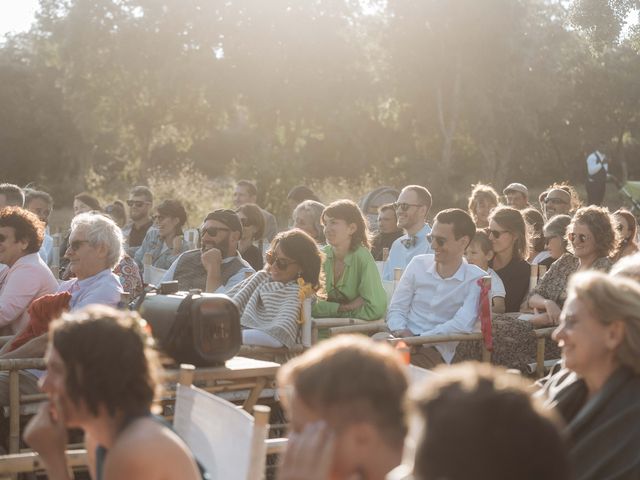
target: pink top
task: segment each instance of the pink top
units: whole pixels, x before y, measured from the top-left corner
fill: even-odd
[[[22,257],[16,261],[12,267],[3,269],[0,273],[0,329],[9,326],[10,331],[15,334],[26,326],[29,320],[27,309],[33,300],[47,294],[55,293],[58,288],[58,283],[51,271],[36,252]]]

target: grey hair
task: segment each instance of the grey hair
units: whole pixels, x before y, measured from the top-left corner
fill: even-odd
[[[321,220],[322,213],[326,206],[320,202],[312,200],[305,200],[296,206],[293,212],[293,217],[295,217],[297,213],[304,211],[310,214],[313,221],[314,228],[319,233],[315,239],[317,243],[325,243],[324,230]]]
[[[566,233],[566,230],[571,221],[571,217],[568,215],[561,215],[563,214],[552,217],[544,226],[543,231],[546,236],[558,236],[564,238]]]
[[[85,212],[74,217],[71,223],[71,232],[80,227],[86,229],[87,235],[87,239],[92,246],[105,245],[108,249],[107,260],[108,264],[108,268],[112,269],[117,265],[124,254],[123,245],[123,236],[121,230],[112,219],[98,212]]]
[[[634,279],[638,282],[640,282],[640,252],[631,255],[625,256],[614,264],[610,271],[611,276],[622,276]]]

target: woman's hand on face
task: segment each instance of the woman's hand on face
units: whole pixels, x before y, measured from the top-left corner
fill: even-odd
[[[293,433],[289,436],[287,448],[278,476],[278,480],[328,480],[333,461],[334,443],[335,435],[324,421],[320,421],[307,425],[301,433]]]

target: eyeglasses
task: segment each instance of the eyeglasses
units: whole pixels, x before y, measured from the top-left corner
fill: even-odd
[[[568,204],[568,202],[562,199],[558,198],[545,198],[544,202],[545,204],[549,204],[550,203],[555,205]]]
[[[396,210],[400,210],[404,212],[406,212],[411,207],[418,207],[425,206],[422,204],[417,204],[401,203],[397,203],[397,202],[392,204],[394,209]]]
[[[126,204],[130,207],[142,208],[145,204],[149,204],[152,202],[146,201],[141,201],[127,200]]]
[[[83,244],[87,243],[91,243],[87,240],[74,240],[69,243],[68,248],[69,248],[75,252],[79,250]]]
[[[504,230],[506,231],[494,230],[489,230],[489,236],[491,236],[496,239],[499,239],[502,234],[505,233],[509,233],[511,232]]]
[[[240,218],[241,223],[243,227],[246,227],[251,226],[251,223],[248,218],[241,217],[243,218]]]
[[[580,243],[584,243],[587,241],[591,238],[589,235],[585,234],[577,234],[572,232],[567,235],[568,239],[574,244],[577,239]]]
[[[203,237],[205,233],[209,235],[211,237],[216,237],[219,231],[230,231],[230,229],[225,227],[210,227],[208,228],[204,228],[200,230],[200,236]]]
[[[274,265],[280,270],[286,270],[289,266],[298,263],[294,260],[289,260],[281,258],[278,258],[275,254],[271,252],[267,252],[265,256],[266,260],[269,265]]]
[[[434,240],[440,248],[441,247],[447,242],[447,238],[445,237],[439,236],[435,236],[431,234],[427,234],[426,237],[428,244],[432,244]]]

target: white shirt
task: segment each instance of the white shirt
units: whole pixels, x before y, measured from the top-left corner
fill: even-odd
[[[506,291],[502,280],[496,272],[492,269],[488,267],[488,272],[491,277],[491,298],[498,298],[496,297],[505,298],[506,296]]]
[[[393,295],[387,314],[387,325],[391,331],[407,329],[419,336],[467,333],[480,330],[476,326],[478,318],[478,309],[481,289],[477,281],[487,274],[484,270],[463,260],[461,265],[454,275],[448,278],[443,278],[437,273],[434,254],[414,256],[403,274]],[[454,356],[457,343],[447,343],[435,345],[446,362],[450,363]]]
[[[426,240],[426,236],[431,233],[431,227],[426,223],[416,234],[416,242],[414,246],[407,248],[402,240],[409,240],[410,236],[406,233],[394,241],[390,249],[388,258],[384,265],[383,269],[382,280],[394,281],[394,269],[397,268],[404,270],[412,259],[417,255],[427,254],[432,253],[430,245]]]
[[[605,170],[605,172],[608,172],[608,166],[605,155],[596,150],[587,157],[587,161],[588,175],[592,176],[599,172],[603,167]]]

